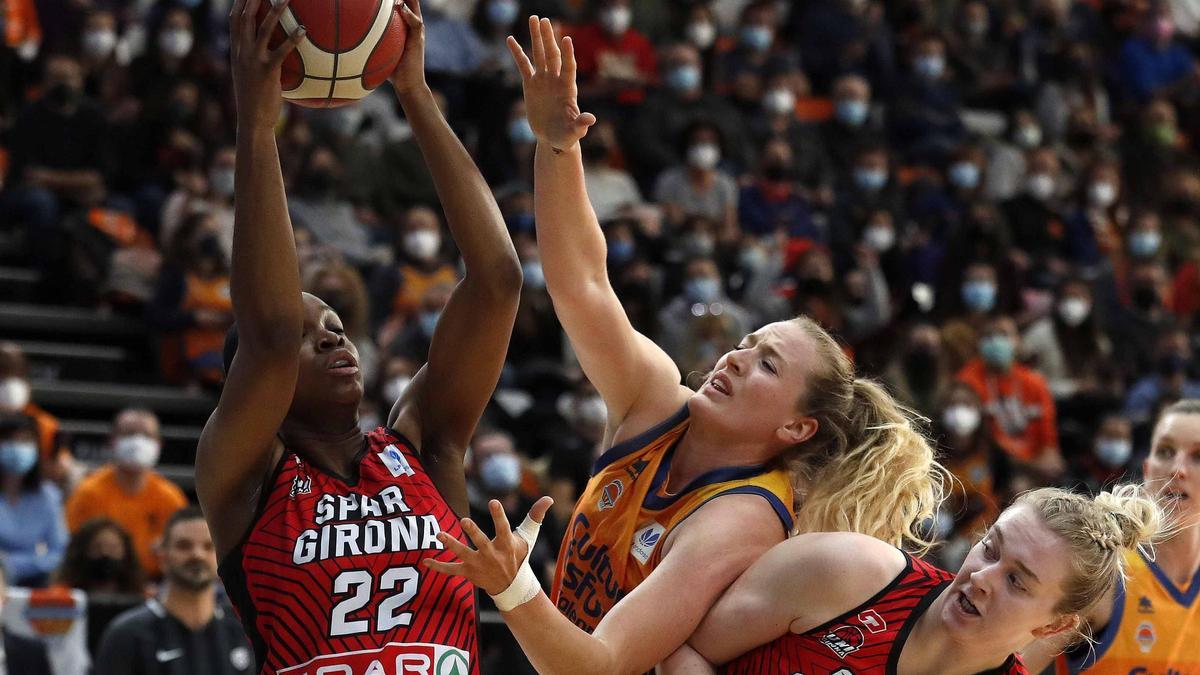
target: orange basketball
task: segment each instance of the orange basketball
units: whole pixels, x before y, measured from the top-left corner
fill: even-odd
[[[338,107],[358,100],[380,85],[391,75],[401,58],[408,30],[400,13],[400,0],[291,0],[272,36],[270,45],[273,49],[302,24],[306,29],[306,36],[282,64],[281,80],[284,98],[299,105],[318,108]],[[264,19],[270,5],[268,0],[264,0],[259,10],[259,20]]]

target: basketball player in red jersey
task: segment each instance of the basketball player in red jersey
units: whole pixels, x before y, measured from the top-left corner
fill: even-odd
[[[237,0],[230,15],[233,74],[237,107],[236,213],[231,288],[237,331],[227,345],[227,377],[221,398],[202,435],[196,459],[197,490],[221,560],[220,573],[253,645],[261,673],[275,675],[311,673],[477,673],[474,590],[468,582],[421,567],[424,558],[451,558],[436,535],[463,537],[456,518],[468,512],[462,454],[499,377],[516,312],[521,281],[519,262],[489,187],[439,112],[423,74],[424,30],[416,0],[397,5],[409,29],[404,55],[391,81],[427,162],[467,271],[441,315],[425,365],[396,402],[386,426],[363,435],[356,414],[364,391],[356,353],[337,315],[317,297],[301,293],[296,256],[273,129],[281,109],[280,64],[302,33],[272,52],[267,42],[286,1],[272,9],[260,25],[255,19],[260,0]]]
[[[762,557],[724,594],[685,646],[660,667],[663,675],[700,675],[717,672],[710,663],[725,664],[719,672],[734,675],[848,674],[861,673],[914,674],[1027,673],[1016,652],[1041,638],[1078,632],[1081,613],[1109,590],[1122,575],[1124,552],[1158,535],[1162,520],[1158,506],[1131,484],[1093,498],[1050,487],[1024,494],[1002,514],[967,556],[957,575],[944,572],[876,539],[850,533],[803,534],[779,545]]]

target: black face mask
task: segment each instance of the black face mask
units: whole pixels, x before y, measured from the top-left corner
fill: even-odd
[[[1141,311],[1148,312],[1156,307],[1159,303],[1158,293],[1156,289],[1153,285],[1143,285],[1135,286],[1132,290],[1132,300],[1134,305]]]
[[[336,179],[331,172],[323,170],[314,170],[308,174],[303,182],[307,192],[322,195],[326,195],[332,192],[336,185]]]
[[[833,284],[829,281],[814,277],[805,277],[798,280],[797,290],[803,295],[812,296],[825,296],[831,294],[833,290]]]
[[[65,83],[56,83],[46,90],[45,97],[48,103],[56,108],[67,108],[74,104],[79,100],[80,94],[79,90]]]
[[[87,558],[87,569],[88,575],[93,582],[101,583],[113,581],[119,576],[124,566],[123,560],[109,556],[104,555],[100,556],[91,556]]]
[[[770,181],[781,182],[788,180],[790,177],[790,169],[786,164],[773,162],[764,166],[763,173],[765,178]]]

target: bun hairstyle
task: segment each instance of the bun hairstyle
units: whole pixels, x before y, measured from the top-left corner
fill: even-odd
[[[783,458],[797,479],[797,527],[799,531],[841,531],[863,533],[911,551],[926,552],[933,544],[921,532],[921,522],[930,517],[943,498],[948,474],[935,459],[933,447],[916,425],[917,416],[899,405],[883,387],[870,380],[855,377],[853,365],[833,337],[809,318],[802,316],[792,320],[810,336],[817,354],[816,365],[808,374],[807,390],[798,407],[819,422],[815,435],[784,453]]]
[[[1054,610],[1062,614],[1082,614],[1105,596],[1125,572],[1124,553],[1153,542],[1164,535],[1164,518],[1162,510],[1140,485],[1126,484],[1092,497],[1056,488],[1043,488],[1024,493],[1015,502],[1031,507],[1040,515],[1044,523],[1067,543],[1070,551],[1071,572],[1063,583],[1063,597]]]

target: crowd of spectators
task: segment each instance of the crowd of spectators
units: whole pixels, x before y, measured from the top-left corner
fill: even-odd
[[[976,529],[1021,489],[1050,484],[1099,486],[1139,470],[1156,410],[1200,391],[1196,317],[1200,304],[1200,1],[1188,0],[424,0],[429,78],[449,119],[491,183],[523,264],[525,282],[507,366],[468,463],[475,504],[496,496],[516,518],[539,493],[555,495],[553,530],[560,534],[602,436],[606,410],[573,361],[545,289],[534,231],[531,133],[504,39],[531,13],[552,17],[575,40],[582,107],[600,118],[583,142],[588,190],[607,238],[609,275],[636,329],[652,336],[693,379],[750,329],[804,312],[838,336],[862,373],[877,378],[921,416],[964,489],[935,522],[946,564],[955,565]],[[42,276],[41,299],[141,316],[156,334],[162,380],[196,387],[219,387],[221,338],[232,319],[228,295],[233,193],[233,122],[224,21],[228,0],[25,0],[26,15],[11,13],[0,70],[9,97],[0,98],[0,145],[6,157],[0,215],[6,237],[18,233]],[[364,429],[378,425],[425,359],[434,325],[460,272],[430,179],[408,126],[386,85],[358,104],[326,111],[286,106],[276,132],[305,286],[338,311],[361,354],[368,392],[361,414]],[[62,551],[104,550],[141,568],[104,583],[125,583],[155,571],[143,523],[130,525],[115,495],[133,490],[157,430],[137,411],[117,425],[115,466],[87,479],[62,506],[76,471],[29,397],[20,359],[0,352],[0,408],[33,416],[0,426],[0,548],[15,583],[50,580]],[[94,543],[66,545],[65,522]],[[31,508],[59,520],[34,532]],[[555,538],[540,555],[542,572],[554,563]],[[83,514],[113,518],[81,529]]]

